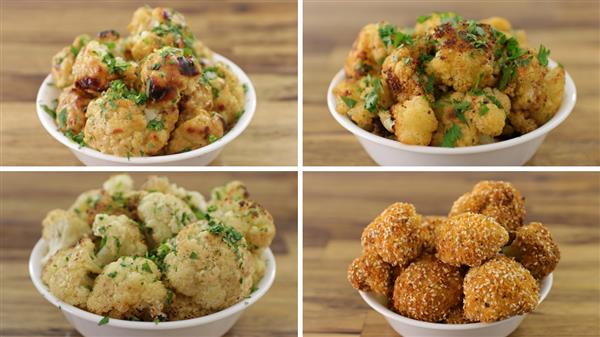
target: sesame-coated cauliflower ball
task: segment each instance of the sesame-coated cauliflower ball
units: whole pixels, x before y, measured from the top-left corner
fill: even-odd
[[[241,234],[234,229],[219,223],[201,221],[187,226],[176,236],[175,242],[176,250],[169,253],[164,260],[166,267],[166,278],[173,289],[186,296],[192,297],[197,306],[212,312],[220,310],[234,304],[250,294],[253,281],[253,265],[245,240]]]
[[[424,216],[421,223],[418,228],[418,232],[423,242],[423,247],[425,251],[432,253],[435,251],[435,232],[437,227],[438,227],[448,219],[444,216]]]
[[[91,98],[89,95],[73,86],[70,86],[64,89],[59,96],[56,111],[56,121],[59,128],[62,132],[70,132],[74,135],[79,134],[84,128],[86,121],[86,110]]]
[[[368,252],[353,260],[353,261],[348,268],[347,275],[348,280],[355,289],[369,292],[370,291],[386,296],[390,294],[393,287],[393,281],[391,272],[392,266],[385,262],[376,254],[372,252]]]
[[[221,138],[224,134],[224,130],[225,126],[222,117],[216,113],[211,113],[205,110],[198,108],[194,117],[185,121],[177,126],[173,132],[167,146],[167,153],[171,154],[189,151],[203,147]]]
[[[474,323],[473,321],[468,319],[464,314],[463,306],[462,305],[462,301],[461,303],[450,311],[444,321],[447,324],[463,324]]]
[[[196,219],[195,215],[187,204],[180,199],[172,195],[158,192],[153,192],[144,196],[140,201],[137,210],[139,217],[144,223],[146,228],[150,230],[150,235],[154,241],[152,246],[156,246],[165,240],[180,232],[186,225],[195,221]]]
[[[412,204],[404,203],[395,203],[389,206],[368,225],[362,233],[361,242],[365,253],[373,250],[386,262],[394,266],[404,266],[419,256],[422,250],[422,240],[418,233],[418,229],[421,222],[421,216],[416,211]]]
[[[397,102],[401,103],[416,96],[424,96],[433,101],[433,93],[427,93],[423,87],[422,80],[419,75],[418,68],[420,64],[418,54],[415,49],[408,46],[404,46],[396,49],[387,57],[383,63],[382,70],[382,76],[388,85]]]
[[[82,237],[90,233],[90,227],[87,222],[78,216],[75,212],[67,211],[59,209],[55,209],[48,213],[42,222],[43,229],[42,233],[42,237],[48,245],[48,252],[42,262],[46,261],[59,250],[71,247],[77,243]]]
[[[234,126],[236,122],[244,112],[245,100],[245,90],[238,78],[226,64],[221,62],[217,62],[211,66],[203,69],[201,79],[202,83],[210,85],[213,97],[212,110],[220,114],[224,121],[226,130],[228,130]]]
[[[516,188],[511,183],[500,181],[481,181],[474,186],[471,192],[467,192],[454,202],[450,212],[449,216],[469,212],[482,214],[493,218],[508,231],[513,231],[523,225],[523,221],[525,217],[525,208],[524,199]]]
[[[85,309],[87,300],[90,294],[94,280],[93,274],[99,274],[102,270],[94,261],[94,253],[95,245],[87,236],[81,239],[75,246],[61,249],[52,256],[44,266],[42,272],[42,279],[52,294],[66,303]]]
[[[65,47],[55,55],[53,55],[51,72],[54,85],[60,89],[65,88],[73,84],[73,65],[77,56],[80,51],[91,39],[88,35],[83,34],[76,37],[72,44]]]
[[[98,265],[102,267],[114,261],[123,256],[143,256],[148,250],[144,240],[143,233],[141,232],[137,223],[123,215],[113,216],[115,215],[97,214],[92,227],[93,234],[101,239],[95,260]]]
[[[436,228],[435,237],[437,256],[440,260],[448,264],[456,266],[467,265],[472,267],[480,265],[487,260],[495,256],[500,250],[509,240],[509,235],[507,231],[492,218],[484,215],[473,213],[463,213],[461,214],[449,217],[446,221]]]
[[[533,311],[539,302],[538,285],[527,269],[517,262],[507,257],[500,255],[480,266],[472,268],[468,271],[463,284],[464,292],[464,313],[467,318],[474,321],[491,322]]]
[[[87,301],[87,308],[92,312],[100,315],[118,319],[139,319],[149,321],[165,317],[163,313],[168,291],[160,280],[161,272],[154,262],[145,258],[124,256],[106,266],[95,280],[93,289]]]
[[[556,267],[560,259],[560,251],[550,232],[542,223],[537,222],[533,222],[516,230],[516,236],[510,247],[507,248],[506,254],[512,256],[526,268],[532,275],[535,279],[542,279],[553,271]]]
[[[150,192],[161,192],[161,193],[174,195],[186,203],[195,214],[199,212],[205,213],[207,207],[205,197],[199,192],[186,190],[185,188],[181,187],[174,183],[170,183],[169,178],[162,176],[150,176],[142,186],[142,190]]]
[[[393,308],[400,314],[415,319],[431,322],[437,322],[443,320],[453,308],[459,304],[462,298],[462,288],[463,278],[458,268],[446,264],[429,255],[424,255],[401,272],[395,282],[393,293]]]
[[[368,74],[375,75],[379,74],[381,70],[381,65],[390,51],[380,36],[380,29],[384,29],[388,26],[393,27],[392,25],[382,22],[383,23],[369,24],[362,28],[352,46],[352,48],[347,56],[344,67],[347,78],[360,78]]]
[[[436,130],[438,126],[438,121],[425,96],[416,96],[411,99],[404,101],[404,103],[398,103],[391,108],[391,112],[394,120],[394,129],[396,137],[401,143],[412,145],[429,145],[432,139],[432,135]]]
[[[88,218],[88,212],[92,212],[96,205],[96,203],[100,201],[102,197],[102,191],[99,189],[95,189],[84,192],[77,197],[74,203],[70,206],[69,211],[75,213],[78,217],[86,222],[86,223],[91,224],[90,220],[94,220]]]

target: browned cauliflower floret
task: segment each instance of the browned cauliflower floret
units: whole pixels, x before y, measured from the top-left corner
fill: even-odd
[[[357,103],[361,100],[361,90],[358,85],[358,81],[351,79],[344,79],[333,89],[333,93],[335,97],[336,101],[336,111],[341,114],[347,115],[350,110],[355,107]]]
[[[201,317],[209,314],[213,312],[200,306],[195,302],[193,297],[186,296],[182,294],[175,292],[172,299],[171,303],[166,307],[166,311],[169,321],[173,321],[189,319]]]
[[[363,253],[361,256],[353,260],[353,261],[348,268],[347,275],[347,279],[355,289],[363,291],[371,291],[386,296],[390,294],[393,288],[394,279],[392,277],[392,266],[389,264],[383,261],[379,255],[373,252]]]
[[[151,8],[148,6],[144,6],[137,9],[134,13],[130,22],[127,27],[128,31],[132,34],[139,33],[139,32],[151,30],[159,25],[167,23],[177,25],[182,27],[186,27],[186,21],[182,14],[170,8],[165,8],[161,7]]]
[[[480,134],[492,137],[500,136],[505,126],[507,117],[510,111],[511,104],[508,96],[496,89],[488,88],[479,91],[467,93],[464,100],[471,103],[469,107],[464,113],[467,120],[472,123]]]
[[[98,214],[95,219],[92,228],[94,235],[101,238],[95,261],[100,266],[104,266],[122,256],[143,256],[148,250],[142,233],[139,228],[138,224],[124,215],[116,215]]]
[[[201,212],[206,212],[207,207],[205,198],[200,192],[187,190],[184,188],[170,182],[168,178],[163,176],[150,176],[146,182],[142,186],[142,190],[153,192],[159,192],[173,195],[184,201],[194,213]]]
[[[242,181],[231,181],[224,185],[213,188],[211,192],[211,203],[219,202],[219,201],[227,199],[231,199],[237,201],[244,199],[248,199],[250,195],[247,188]]]
[[[134,183],[131,177],[127,174],[117,174],[113,175],[103,183],[102,187],[104,191],[105,191],[112,195],[116,193],[123,193],[132,192],[134,187]]]
[[[421,16],[417,19],[417,23],[414,28],[415,35],[427,35],[433,34],[435,28],[440,25],[450,22],[457,22],[463,18],[457,14],[453,12],[434,12],[429,15]]]
[[[531,116],[535,121],[538,126],[543,125],[553,117],[562,103],[565,81],[565,70],[561,67],[555,67],[554,69],[550,70],[544,78],[546,95],[547,98],[543,107],[539,110],[531,112]]]
[[[181,97],[177,103],[180,114],[178,125],[196,116],[199,110],[213,111],[213,91],[209,84],[202,81],[200,81],[195,83],[190,87],[183,91]]]
[[[539,111],[544,105],[547,97],[547,93],[545,89],[545,77],[548,72],[548,68],[540,63],[533,50],[528,50],[521,56],[521,60],[530,60],[524,62],[517,67],[514,77],[503,90],[507,95],[511,97],[512,105],[512,110],[519,111]]]
[[[436,130],[438,126],[438,121],[425,96],[416,96],[402,103],[398,103],[391,108],[391,112],[394,122],[394,129],[397,140],[403,143],[413,145],[429,145],[433,134]]]
[[[446,147],[460,147],[476,145],[479,143],[479,132],[473,123],[469,123],[465,115],[465,111],[471,108],[471,103],[465,100],[465,93],[455,92],[441,98],[433,105],[434,111],[438,120],[438,128],[433,136],[432,145]]]
[[[54,84],[58,88],[62,89],[73,84],[73,65],[77,56],[82,48],[92,39],[86,34],[77,36],[70,46],[65,47],[52,58],[52,65],[51,72]]]
[[[97,214],[124,215],[131,219],[138,220],[139,218],[137,214],[137,206],[141,197],[141,193],[135,191],[125,192],[119,192],[111,193],[105,190],[102,190],[97,197],[88,199],[89,203],[87,210],[87,222],[91,225],[94,221]]]
[[[44,258],[43,262],[44,262],[62,248],[68,248],[74,245],[84,236],[90,233],[90,227],[87,222],[78,216],[75,212],[56,209],[48,213],[42,222],[43,230],[42,237],[48,245],[48,252]]]
[[[86,113],[87,107],[91,99],[86,93],[72,86],[66,88],[61,93],[58,99],[58,104],[56,110],[56,121],[59,128],[62,132],[70,132],[73,134],[79,134],[84,128],[86,121]]]
[[[246,247],[246,242],[242,235],[233,228],[214,222],[201,221],[187,226],[176,236],[175,242],[176,250],[169,253],[164,260],[166,270],[165,274],[169,283],[177,292],[190,297],[197,306],[210,312],[218,311],[234,304],[250,294],[253,281],[254,265],[251,260],[250,254]]]
[[[406,46],[397,49],[390,54],[385,60],[383,64],[382,75],[389,87],[391,92],[395,97],[396,102],[401,103],[416,96],[426,96],[430,100],[434,100],[433,92],[426,92],[422,84],[427,80],[421,77],[418,70],[420,60],[417,51],[413,48]]]
[[[222,117],[216,113],[210,113],[205,110],[198,108],[196,111],[196,116],[178,125],[173,132],[167,148],[167,153],[178,153],[192,150],[203,147],[221,138],[224,134],[224,123]]]
[[[381,32],[387,27],[392,27],[395,31],[395,26],[383,22],[375,24],[368,24],[362,28],[352,46],[351,50],[347,56],[344,68],[347,78],[360,78],[368,74],[377,75],[381,72],[381,65],[391,49],[387,47],[381,36]]]
[[[153,261],[140,257],[120,257],[118,260],[107,265],[97,277],[94,283],[93,289],[87,301],[87,308],[92,312],[100,315],[118,319],[135,319],[149,321],[166,317],[163,312],[168,296],[168,291],[161,281],[161,272]]]
[[[95,246],[93,242],[86,236],[79,241],[74,247],[64,248],[55,253],[44,266],[42,272],[42,280],[48,287],[51,293],[59,299],[69,304],[80,307],[85,309],[87,301],[91,291],[94,280],[93,274],[99,274],[102,270],[94,261],[94,252]]]
[[[217,62],[213,66],[205,68],[202,73],[201,82],[210,86],[213,98],[212,109],[221,115],[225,123],[226,129],[230,129],[244,112],[245,98],[244,88],[237,77],[227,65],[221,62]]]
[[[251,253],[251,260],[253,261],[253,265],[254,272],[252,276],[253,284],[253,289],[255,289],[260,281],[261,281],[265,274],[267,265],[267,261],[264,259],[263,254],[264,249],[260,249]]]
[[[156,246],[165,240],[180,232],[185,226],[197,219],[188,205],[180,199],[172,195],[158,192],[153,192],[146,195],[141,199],[137,209],[138,214],[140,218],[144,223],[146,228],[150,231],[150,235],[154,241],[152,246]]]
[[[95,189],[84,192],[80,195],[76,199],[69,209],[70,212],[74,212],[77,216],[89,224],[88,219],[88,210],[93,210],[97,202],[101,199],[102,193],[100,189]]]
[[[511,23],[507,19],[500,17],[492,17],[480,20],[481,23],[487,24],[499,31],[503,33],[508,37],[515,37],[518,42],[520,46],[526,46],[527,42],[526,33],[522,30],[513,30]]]

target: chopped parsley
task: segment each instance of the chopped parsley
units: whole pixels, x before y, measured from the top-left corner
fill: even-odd
[[[417,19],[417,23],[418,23],[422,24],[423,23],[431,18],[431,15],[420,15]]]
[[[509,82],[515,78],[518,68],[528,65],[531,59],[531,55],[527,56],[527,51],[519,47],[518,42],[514,37],[507,38],[506,35],[496,30],[493,30],[494,35],[497,37],[495,55],[501,71],[500,81],[498,87],[501,91],[507,86]]]
[[[172,304],[173,300],[173,292],[171,290],[167,289],[167,291],[166,304],[168,305]]]
[[[485,32],[481,26],[477,22],[473,20],[469,20],[467,28],[465,31],[460,31],[459,33],[463,39],[469,42],[476,48],[482,48],[487,46],[487,37]]]
[[[158,36],[163,37],[170,34],[175,36],[175,40],[179,40],[183,42],[184,46],[183,51],[184,56],[192,56],[197,57],[196,51],[193,46],[195,38],[193,34],[185,29],[186,28],[182,26],[171,22],[166,22],[168,23],[163,23],[153,28],[152,32],[156,33]]]
[[[210,134],[208,137],[208,141],[209,143],[213,143],[219,139],[220,138],[214,135]]]
[[[453,101],[453,107],[456,115],[463,123],[468,124],[468,123],[464,115],[464,112],[468,110],[471,106],[470,102],[466,101]]]
[[[58,117],[59,127],[62,129],[66,128],[67,120],[67,110],[68,109],[64,108],[58,113]]]
[[[241,256],[239,252],[240,242],[243,238],[243,235],[232,227],[216,222],[212,220],[209,220],[208,226],[208,232],[214,235],[219,235],[227,245],[234,253],[238,259],[241,259]]]
[[[488,105],[483,104],[480,106],[479,115],[482,116],[483,116],[487,114],[489,110],[490,109],[486,106]]]
[[[371,75],[366,77],[367,84],[371,87],[371,91],[369,91],[365,97],[364,108],[372,113],[376,113],[379,104],[380,98],[380,92],[382,89],[381,79],[377,78],[371,78]]]
[[[82,130],[80,133],[76,134],[71,130],[66,130],[65,135],[68,138],[74,142],[78,144],[82,147],[85,147],[86,145],[85,141],[84,140],[84,133]]]
[[[106,274],[111,278],[115,278],[117,274],[117,272],[116,271]]]
[[[190,259],[196,260],[197,258],[198,260],[198,256],[197,253],[193,251],[190,255]]]
[[[457,141],[462,137],[462,133],[459,126],[458,125],[453,123],[451,127],[448,129],[444,135],[441,147],[448,147],[452,148],[455,147]]]
[[[400,31],[393,25],[389,24],[379,26],[379,35],[382,41],[386,47],[392,46],[393,48],[397,48],[403,45],[412,45],[413,41],[411,36]]]
[[[344,102],[347,107],[351,109],[352,108],[356,105],[357,101],[349,97],[343,96],[341,96],[342,101]]]
[[[107,100],[112,107],[116,109],[116,104],[114,107],[114,100],[121,99],[127,99],[133,101],[137,105],[141,105],[145,103],[147,99],[147,95],[141,92],[138,92],[133,89],[131,89],[121,80],[115,80],[110,83],[110,87],[111,91],[107,95]]]
[[[149,129],[153,131],[160,131],[164,129],[165,127],[163,121],[159,119],[151,119],[147,124],[147,129]]]
[[[544,66],[548,66],[548,57],[550,54],[550,50],[546,48],[542,45],[540,44],[539,50],[537,56],[537,58],[542,65]]]
[[[48,115],[54,119],[56,119],[56,111],[54,107],[54,109],[49,107],[49,106],[45,104],[41,104],[40,106]]]
[[[117,74],[121,74],[126,71],[129,67],[130,66],[128,62],[120,58],[115,58],[115,57],[112,53],[108,52],[103,56],[102,62],[106,64],[110,73],[112,74],[117,73]]]
[[[103,236],[99,244],[98,251],[102,250],[102,248],[106,245],[108,237],[107,236]]]
[[[110,318],[107,316],[103,317],[98,323],[98,326],[101,326],[106,324],[109,323]]]
[[[152,273],[152,270],[147,261],[145,262],[144,262],[142,266],[142,270],[149,273]]]

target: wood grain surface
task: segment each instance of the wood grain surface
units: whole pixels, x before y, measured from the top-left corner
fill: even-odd
[[[304,4],[303,39],[304,43],[303,88],[304,102],[303,116],[304,122],[304,161],[306,165],[375,165],[352,134],[339,125],[330,115],[326,102],[326,92],[332,78],[342,68],[346,56],[360,28],[368,23],[385,20],[403,26],[413,26],[418,16],[435,11],[456,11],[465,17],[477,19],[493,16],[507,17],[517,29],[526,29],[530,44],[536,48],[541,42],[552,51],[550,57],[561,62],[573,78],[577,88],[577,103],[569,118],[561,125],[549,134],[539,151],[530,161],[528,165],[600,165],[600,98],[598,89],[600,85],[600,24],[598,19],[599,1],[465,1],[442,2],[436,1],[322,1],[306,0]]]
[[[0,336],[10,337],[25,336],[80,336],[64,318],[60,311],[44,299],[37,291],[30,280],[27,266],[32,247],[41,236],[41,221],[47,212],[55,208],[67,208],[82,191],[99,187],[109,174],[101,173],[1,173],[0,177],[1,187],[0,210]],[[277,227],[277,235],[271,247],[276,257],[277,271],[275,282],[267,294],[245,312],[227,336],[251,337],[278,336],[297,336],[297,179],[295,173],[166,173],[172,181],[186,188],[201,191],[206,197],[212,187],[234,179],[241,180],[246,183],[252,198],[260,203],[272,213]],[[149,173],[132,175],[139,186]]]
[[[480,180],[489,179],[510,181],[526,196],[527,221],[540,221],[547,225],[561,249],[561,260],[554,274],[554,285],[545,301],[531,314],[527,316],[518,329],[510,336],[598,336],[600,325],[600,286],[599,279],[600,249],[600,175],[596,173],[304,173],[304,218],[303,223],[304,289],[304,337],[356,336],[369,337],[397,336],[383,318],[366,304],[346,280],[346,270],[351,261],[360,254],[360,236],[363,228],[388,205],[397,201],[412,202],[419,213],[429,215],[446,215],[453,201]]]
[[[170,6],[182,12],[196,36],[214,51],[232,60],[248,74],[257,91],[257,110],[251,123],[244,133],[228,145],[212,165],[296,165],[297,159],[297,1],[167,1],[42,1],[2,0],[1,4],[0,95],[0,163],[6,165],[81,165],[68,149],[51,137],[43,128],[36,115],[36,93],[42,81],[50,71],[51,57],[79,34],[85,33],[93,35],[102,30],[113,28],[124,34],[134,10],[143,4]]]

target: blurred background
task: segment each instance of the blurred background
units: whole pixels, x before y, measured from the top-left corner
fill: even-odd
[[[99,188],[110,175],[109,173],[89,173],[75,172],[63,173],[0,173],[0,336],[10,337],[25,336],[81,336],[69,324],[58,309],[45,300],[34,287],[28,272],[28,259],[34,245],[41,237],[41,221],[50,210],[58,208],[66,209],[72,204],[77,196],[87,190]],[[273,286],[263,298],[247,310],[235,326],[226,336],[230,337],[297,336],[297,176],[295,172],[283,173],[162,173],[153,171],[152,175],[165,175],[174,183],[189,190],[199,191],[208,199],[212,188],[234,180],[240,180],[246,184],[251,198],[266,208],[274,217],[277,233],[271,247],[277,261],[277,274]],[[151,173],[131,173],[137,189]]]
[[[0,131],[1,165],[81,165],[68,149],[48,135],[39,122],[36,113],[36,94],[43,80],[50,72],[52,56],[73,40],[75,36],[85,33],[94,36],[102,30],[115,29],[123,36],[127,35],[127,26],[136,8],[146,5],[171,7],[183,14],[196,37],[215,52],[229,58],[248,74],[257,91],[257,110],[252,122],[246,131],[226,147],[213,165],[296,165],[297,159],[297,4],[296,0],[276,1],[107,1],[52,1],[2,0],[0,4],[0,113]],[[43,145],[44,151],[38,151]]]
[[[495,16],[506,17],[512,24],[514,29],[525,29],[531,47],[536,48],[542,43],[551,50],[550,58],[561,62],[572,77],[577,88],[577,104],[568,119],[549,134],[541,148],[528,165],[600,165],[600,57],[600,3],[596,0],[584,1],[435,1],[322,1],[306,0],[303,7],[304,101],[303,117],[304,121],[304,165],[375,165],[352,134],[339,125],[330,114],[326,104],[327,89],[333,77],[343,66],[347,54],[360,29],[368,23],[387,21],[401,27],[414,26],[418,16],[428,14],[434,11],[454,11],[468,19],[479,19]]]
[[[528,315],[513,336],[596,336],[600,328],[600,271],[600,173],[540,173],[534,172],[512,173],[411,173],[407,172],[317,173],[304,173],[303,236],[303,248],[304,336],[316,337],[345,336],[380,337],[397,335],[387,324],[383,317],[369,307],[347,281],[346,270],[351,261],[361,253],[360,238],[363,228],[388,206],[395,202],[411,202],[422,215],[447,215],[455,199],[472,188],[479,180],[504,180],[512,183],[525,198],[527,214],[525,222],[537,221],[544,223],[550,230],[561,251],[561,260],[554,274],[554,285],[545,301],[532,313]]]

